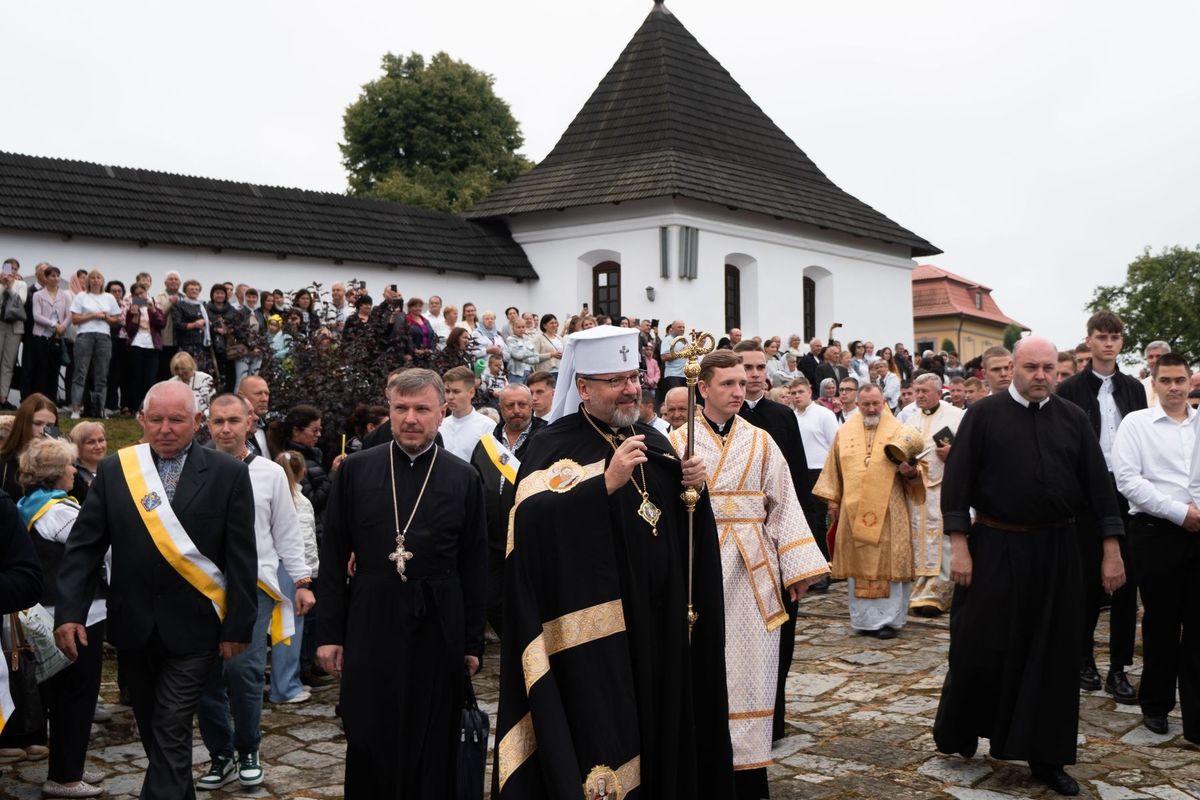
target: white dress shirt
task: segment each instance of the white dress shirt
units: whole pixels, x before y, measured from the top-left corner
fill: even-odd
[[[808,469],[813,470],[822,469],[839,427],[836,415],[828,409],[815,402],[809,405],[803,412],[793,410],[802,438]]]
[[[1130,413],[1117,430],[1113,447],[1113,470],[1118,489],[1129,502],[1131,513],[1150,515],[1181,526],[1186,517],[1188,505],[1196,495],[1188,489],[1191,482],[1200,487],[1194,455],[1196,438],[1196,412],[1189,407],[1187,422],[1178,422],[1167,416],[1160,406]]]
[[[496,425],[490,418],[473,409],[470,413],[461,417],[456,417],[452,414],[447,416],[442,422],[439,429],[445,449],[465,461],[469,462],[476,446],[481,438],[489,434],[495,429]]]
[[[1102,382],[1098,395],[1100,422],[1099,443],[1109,471],[1113,471],[1112,450],[1116,434],[1122,420],[1121,414],[1115,403],[1113,374],[1103,375],[1093,372]]]
[[[255,529],[258,557],[258,575],[275,575],[281,562],[293,582],[311,576],[311,570],[306,562],[304,542],[301,536],[296,508],[284,469],[266,457],[255,457],[247,464],[253,491],[255,510]]]

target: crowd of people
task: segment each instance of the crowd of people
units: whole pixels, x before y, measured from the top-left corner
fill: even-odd
[[[347,745],[345,796],[448,797],[455,783],[459,711],[488,644],[497,645],[500,687],[492,797],[590,796],[767,798],[771,744],[786,734],[785,693],[802,597],[845,580],[851,628],[882,641],[901,635],[908,617],[950,615],[950,665],[933,735],[939,751],[971,758],[983,736],[997,759],[1029,761],[1033,778],[1068,796],[1080,790],[1064,767],[1074,763],[1080,690],[1108,692],[1119,703],[1140,704],[1146,728],[1164,734],[1178,684],[1186,740],[1200,744],[1200,649],[1190,631],[1200,607],[1188,577],[1200,557],[1200,455],[1194,455],[1200,377],[1163,341],[1145,349],[1149,372],[1140,380],[1118,370],[1125,326],[1109,311],[1091,317],[1082,344],[1064,351],[1035,335],[962,364],[956,354],[776,336],[750,337],[731,329],[701,361],[693,397],[677,342],[686,325],[597,314],[534,314],[404,298],[390,285],[377,304],[357,282],[287,295],[231,284],[202,285],[168,272],[159,293],[145,274],[130,288],[82,269],[65,289],[56,266],[40,263],[29,286],[11,259],[0,281],[0,398],[16,412],[0,418],[0,597],[6,657],[47,618],[61,659],[30,687],[28,669],[0,672],[0,763],[49,757],[46,797],[95,797],[105,776],[85,761],[91,725],[110,716],[98,700],[105,639],[116,648],[122,701],[132,706],[148,760],[143,797],[172,798],[269,778],[260,754],[262,703],[303,703],[336,679]],[[276,381],[303,346],[331,349],[381,334],[394,342],[385,385],[369,388],[345,416],[313,404],[272,402]],[[109,457],[105,417],[136,412],[143,439]],[[1108,672],[1100,679],[1093,634],[1103,608],[1111,613]],[[1131,685],[1139,596],[1143,622],[1142,685]],[[192,778],[193,720],[210,755],[203,776]]]

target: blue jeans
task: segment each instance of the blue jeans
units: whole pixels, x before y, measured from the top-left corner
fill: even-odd
[[[223,756],[232,757],[235,753],[246,754],[258,751],[261,738],[261,723],[265,664],[271,618],[275,603],[265,592],[257,588],[258,612],[250,643],[245,651],[227,661],[219,661],[210,673],[197,709],[197,718],[201,735],[211,757]]]
[[[74,369],[71,394],[71,405],[76,408],[81,407],[89,366],[93,374],[92,399],[93,410],[98,414],[102,413],[105,405],[109,367],[112,354],[112,336],[106,333],[83,333],[77,335],[74,347]]]
[[[306,617],[296,617],[296,631],[289,644],[279,643],[271,647],[271,675],[269,700],[273,703],[281,703],[299,694],[304,688],[300,678],[300,658]],[[281,590],[294,604],[295,594],[294,582],[281,564],[278,569],[278,573]],[[315,612],[310,610],[309,615]]]

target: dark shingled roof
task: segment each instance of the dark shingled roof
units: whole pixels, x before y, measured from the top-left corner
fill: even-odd
[[[538,278],[526,256],[503,225],[466,220],[455,215],[393,203],[297,189],[273,187],[0,152],[0,228],[191,247],[205,247],[362,262],[527,279]]]
[[[658,3],[549,155],[531,171],[487,196],[464,216],[486,218],[625,201],[676,196],[762,214],[909,248],[913,257],[941,253],[935,246],[838,188],[754,102],[665,6]]]

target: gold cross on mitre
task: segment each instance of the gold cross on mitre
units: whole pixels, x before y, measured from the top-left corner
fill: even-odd
[[[407,562],[413,558],[414,554],[405,548],[404,534],[399,534],[396,539],[397,545],[396,550],[388,556],[388,559],[395,562],[397,571],[402,581],[406,582],[407,578],[405,573]]]

